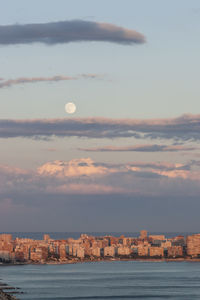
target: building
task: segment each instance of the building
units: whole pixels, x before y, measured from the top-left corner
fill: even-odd
[[[44,240],[44,241],[48,242],[50,240],[50,236],[48,234],[44,234],[43,238]]]
[[[163,257],[164,255],[164,248],[162,247],[150,247],[149,250],[149,256],[152,257]]]
[[[19,250],[15,251],[14,255],[15,253],[15,261],[19,262],[23,262],[27,259],[25,259],[23,251]]]
[[[102,252],[101,254],[101,248],[99,247],[92,247],[91,251],[92,249],[92,255],[96,257],[101,257]]]
[[[65,259],[66,257],[66,244],[61,244],[59,247],[59,255],[61,259]]]
[[[130,247],[122,246],[121,246],[117,248],[117,254],[120,256],[129,256],[131,254],[131,250]]]
[[[191,256],[192,257],[196,257],[200,256],[200,234],[193,234],[195,235],[187,236],[186,243],[187,251],[187,255]]]
[[[1,250],[0,253],[0,261],[7,262],[9,262],[11,258],[10,256],[10,252],[9,251]]]
[[[166,239],[165,236],[166,235],[149,235],[149,238],[153,240],[154,241],[162,241]]]
[[[83,247],[79,247],[77,250],[76,256],[81,259],[84,259],[85,255],[85,251]]]
[[[170,248],[172,245],[171,241],[167,240],[162,242],[161,243],[161,247],[165,248],[166,249]]]
[[[48,249],[45,247],[33,247],[30,252],[30,259],[35,262],[37,262],[46,261],[48,257]]]
[[[145,256],[145,257],[149,255],[149,247],[145,245],[139,245],[137,248],[138,251],[137,252],[138,256]]]
[[[108,246],[104,248],[104,257],[114,257],[116,253],[116,251],[115,247],[111,246]]]
[[[181,246],[171,246],[173,247],[169,247],[168,250],[168,257],[174,258],[178,257],[182,257],[183,255],[183,247]]]
[[[148,234],[146,230],[141,230],[140,233],[140,239],[147,239],[147,234]]]
[[[12,240],[12,235],[10,234],[0,234],[0,241],[9,242],[13,241]]]

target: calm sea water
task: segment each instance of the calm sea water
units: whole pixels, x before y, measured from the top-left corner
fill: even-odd
[[[101,236],[110,235],[118,237],[122,235],[122,234],[127,237],[137,237],[141,234],[138,232],[7,232],[12,234],[14,239],[17,237],[22,238],[28,238],[41,240],[42,239],[44,234],[49,234],[51,238],[56,239],[66,239],[70,237],[73,238],[77,239],[79,238],[81,233],[85,233],[89,235],[97,236]],[[196,232],[187,232],[189,233],[183,232],[151,232],[148,234],[163,234],[168,238],[169,238],[180,235],[186,236],[194,233]],[[4,233],[6,232],[1,232]]]
[[[0,267],[0,277],[6,282],[17,287],[21,288],[24,294],[18,296],[19,299],[30,300],[28,299],[48,300],[71,299],[141,299],[188,299],[186,300],[200,299],[200,263],[196,262],[147,262],[123,261],[119,262],[103,262],[87,263],[68,265],[35,265]]]

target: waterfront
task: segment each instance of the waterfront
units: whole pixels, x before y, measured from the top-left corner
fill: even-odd
[[[173,260],[180,261],[200,260],[200,234],[195,234],[188,236],[180,235],[168,238],[163,234],[151,235],[145,230],[141,230],[139,236],[135,237],[126,237],[123,235],[117,237],[109,235],[101,236],[94,236],[85,234],[81,234],[78,239],[70,238],[64,240],[56,239],[52,239],[49,234],[44,234],[43,240],[38,240],[27,238],[22,238],[16,237],[14,240],[12,234],[0,234],[0,264],[68,264],[80,262],[123,260],[144,260],[155,261],[153,260],[169,261]]]
[[[114,261],[116,262],[95,262],[69,265],[28,265],[20,266],[0,267],[0,277],[9,284],[20,288],[25,293],[16,297],[21,300],[28,300],[32,299],[45,300],[68,299],[163,299],[200,299],[200,263],[186,262],[136,262],[132,261],[122,262]]]

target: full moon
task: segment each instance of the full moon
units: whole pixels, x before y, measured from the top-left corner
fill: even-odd
[[[70,102],[65,105],[65,110],[68,114],[72,114],[75,113],[76,109],[76,105],[74,103]]]

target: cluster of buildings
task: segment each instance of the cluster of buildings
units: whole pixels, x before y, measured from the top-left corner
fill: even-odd
[[[43,240],[36,240],[25,238],[19,238],[13,239],[11,234],[0,234],[0,262],[25,263],[70,262],[90,260],[119,259],[156,258],[189,258],[200,258],[200,234],[194,234],[186,237],[182,236],[178,236],[171,238],[167,238],[163,235],[148,235],[147,231],[142,230],[139,237],[128,237],[122,236],[118,237],[110,236],[95,237],[82,234],[79,239],[69,238],[65,240],[57,240],[51,239],[49,235],[45,234]]]

